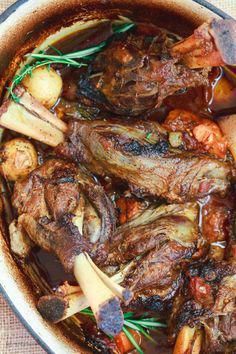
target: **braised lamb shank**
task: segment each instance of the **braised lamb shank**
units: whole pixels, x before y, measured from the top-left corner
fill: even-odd
[[[193,34],[188,38],[176,43],[171,35],[159,28],[155,34],[151,32],[149,36],[140,34],[139,26],[136,35],[131,34],[124,41],[124,38],[113,41],[91,64],[87,74],[79,81],[78,90],[79,95],[83,95],[94,101],[104,105],[109,111],[122,115],[136,116],[146,111],[160,106],[166,97],[172,95],[182,89],[186,89],[190,87],[203,86],[208,83],[208,74],[212,66],[229,65],[234,65],[236,61],[236,49],[235,34],[236,26],[234,20],[214,20],[209,23],[205,23],[195,30]]]
[[[202,155],[171,148],[168,139],[168,134],[158,123],[150,122],[141,122],[130,125],[122,123],[111,123],[104,121],[87,122],[83,121],[72,121],[69,126],[66,142],[58,146],[56,152],[84,164],[93,172],[102,175],[107,174],[121,179],[127,182],[132,192],[139,196],[152,196],[165,198],[171,202],[182,202],[213,193],[219,193],[224,194],[229,186],[231,174],[231,165],[214,158],[206,154]]]
[[[113,41],[111,45],[100,54],[92,64],[88,73],[79,83],[78,92],[98,103],[102,103],[109,111],[123,115],[138,115],[145,111],[161,105],[165,97],[172,95],[177,91],[183,88],[199,86],[207,84],[208,70],[192,70],[180,63],[177,58],[172,58],[168,50],[168,38],[165,34],[161,34],[149,42],[145,36],[135,36],[129,35],[125,42],[122,40]]]
[[[106,263],[110,265],[120,265],[132,259],[135,260],[134,265],[125,278],[124,284],[134,291],[134,298],[130,306],[139,309],[142,307],[147,310],[161,311],[168,307],[182,282],[181,267],[191,260],[192,255],[196,252],[198,244],[200,240],[198,228],[198,206],[194,203],[186,203],[185,205],[181,204],[176,204],[156,207],[152,206],[131,221],[119,227],[115,233],[111,241],[110,251]]]
[[[32,172],[27,179],[16,183],[12,200],[17,212],[20,216],[18,220],[23,227],[34,241],[46,250],[55,252],[67,270],[71,270],[75,254],[85,251],[90,252],[94,251],[97,243],[101,243],[110,238],[115,228],[115,220],[114,209],[110,200],[104,192],[102,187],[94,181],[87,171],[72,164],[58,159],[51,159]]]

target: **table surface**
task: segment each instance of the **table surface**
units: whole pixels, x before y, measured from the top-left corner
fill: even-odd
[[[46,353],[35,341],[23,326],[18,319],[14,314],[6,302],[0,294],[0,354],[41,354]],[[236,0],[207,0],[216,6],[217,6],[234,17],[236,17]],[[9,0],[0,0],[0,13],[16,1]]]

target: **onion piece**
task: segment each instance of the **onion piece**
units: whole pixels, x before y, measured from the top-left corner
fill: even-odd
[[[38,158],[37,153],[32,143],[26,139],[22,138],[16,138],[6,142],[1,146],[0,151],[0,157],[1,161],[0,170],[2,175],[9,181],[16,181],[24,178],[33,170],[37,168],[38,162]]]
[[[175,345],[174,349],[173,354],[184,354],[188,353],[195,354],[199,354],[201,350],[202,334],[202,332],[194,327],[192,328],[186,325],[181,329],[181,330],[178,335]]]
[[[226,138],[228,143],[229,149],[231,152],[235,161],[236,161],[236,114],[232,115],[226,116],[220,118],[218,121],[218,123],[223,133]]]

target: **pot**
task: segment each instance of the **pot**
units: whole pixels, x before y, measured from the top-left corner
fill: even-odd
[[[0,94],[4,93],[3,89],[9,79],[14,72],[23,55],[39,44],[50,34],[56,33],[62,27],[67,27],[75,21],[109,17],[119,14],[125,15],[135,20],[143,20],[147,19],[180,35],[187,36],[192,32],[193,28],[214,17],[229,17],[221,11],[203,0],[79,0],[19,0],[0,16],[0,55],[1,59],[0,66]],[[2,292],[13,309],[23,323],[33,336],[48,353],[66,354],[95,352],[93,347],[85,343],[78,324],[73,319],[59,325],[52,325],[43,320],[35,306],[37,294],[41,290],[44,278],[37,273],[37,264],[33,269],[29,269],[28,273],[33,274],[34,282],[25,274],[26,272],[15,259],[9,248],[8,239],[1,221],[0,226],[0,283]],[[71,332],[76,333],[72,337]]]

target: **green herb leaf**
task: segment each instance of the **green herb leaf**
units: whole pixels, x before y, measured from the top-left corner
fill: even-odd
[[[142,354],[143,352],[141,348],[137,342],[136,343],[135,339],[127,328],[130,328],[140,333],[153,343],[157,343],[156,342],[148,332],[149,329],[154,330],[157,328],[167,328],[166,324],[159,322],[158,318],[152,317],[146,317],[148,313],[144,313],[140,318],[137,318],[133,312],[126,312],[128,313],[124,313],[124,322],[123,331],[139,353]],[[93,317],[94,317],[92,310],[88,308],[83,310],[79,313],[86,315]]]
[[[48,47],[55,51],[58,55],[63,55],[63,54],[60,50],[55,47],[51,45]]]
[[[138,324],[145,328],[165,328],[167,327],[166,324],[165,324],[158,322],[151,321],[138,319],[139,320],[131,320],[129,321],[135,324]]]
[[[146,135],[146,139],[149,140],[150,140],[151,136],[152,136],[152,132],[150,132]]]
[[[124,325],[127,327],[133,328],[132,329],[137,331],[144,335],[147,339],[154,343],[156,343],[156,341],[148,334],[146,330],[141,327],[140,325],[136,325],[130,322],[126,321],[124,321]]]
[[[126,23],[121,25],[113,26],[113,32],[116,33],[122,33],[126,32],[135,27],[135,24],[132,22],[128,22]]]
[[[77,60],[82,59],[85,61],[91,61],[94,57],[94,55],[101,51],[109,42],[109,38],[108,40],[102,42],[95,46],[90,47],[85,49],[70,53],[64,54],[58,49],[53,46],[48,47],[53,49],[56,54],[46,54],[45,51],[41,51],[38,53],[31,53],[26,55],[26,57],[31,57],[37,61],[30,65],[28,64],[22,69],[20,73],[13,78],[12,83],[9,89],[10,95],[15,102],[19,102],[18,98],[14,92],[15,87],[19,85],[26,76],[28,75],[32,76],[33,71],[37,68],[43,66],[47,66],[49,69],[51,64],[59,64],[66,65],[71,67],[80,68],[88,65],[85,63]],[[113,26],[113,34],[123,33],[129,30],[135,26],[135,24],[131,22],[119,25]]]
[[[123,328],[123,331],[129,340],[133,345],[138,352],[138,353],[143,354],[145,353],[143,351],[137,342],[136,341],[132,334],[130,333],[128,329],[126,329],[125,325]]]
[[[132,312],[126,312],[128,313],[124,313],[124,317],[125,319],[132,318],[134,317],[134,313]]]

